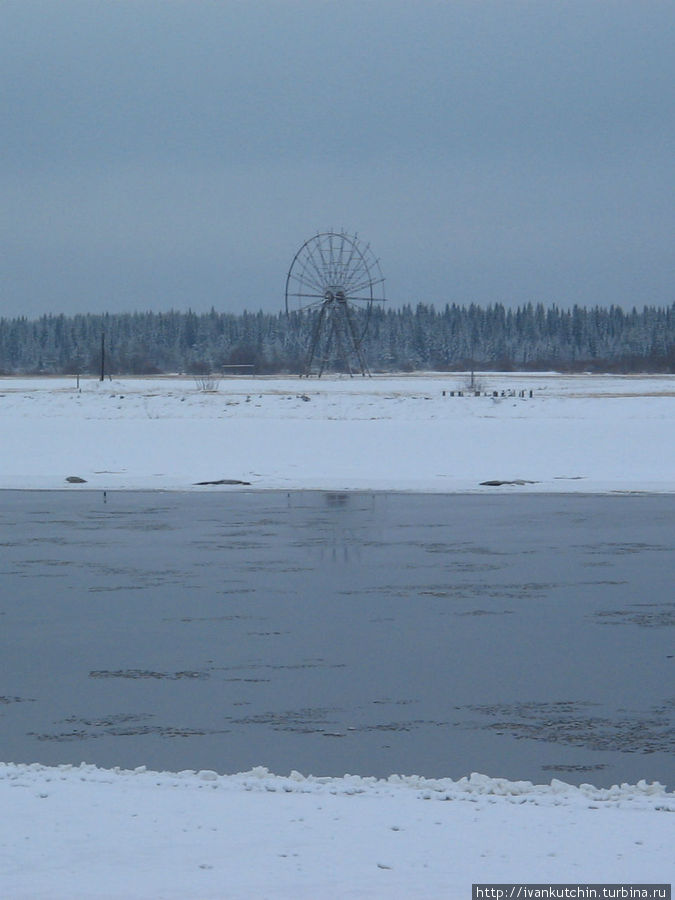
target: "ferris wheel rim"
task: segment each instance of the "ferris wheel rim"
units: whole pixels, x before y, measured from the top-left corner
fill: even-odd
[[[287,273],[285,292],[285,313],[310,311],[330,299],[329,294],[342,293],[341,300],[357,309],[364,310],[369,319],[373,303],[381,298],[375,296],[375,288],[384,283],[379,261],[373,254],[369,244],[363,246],[357,234],[351,235],[344,231],[320,231],[306,240],[295,253]],[[344,257],[345,249],[348,254],[345,262]],[[337,249],[333,242],[339,243]]]

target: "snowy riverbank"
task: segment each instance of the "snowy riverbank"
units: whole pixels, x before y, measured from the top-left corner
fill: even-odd
[[[0,379],[0,488],[75,489],[193,489],[196,482],[225,479],[249,482],[253,489],[397,490],[446,492],[467,491],[675,491],[675,376],[577,376],[497,374],[480,375],[481,397],[467,390],[467,378],[457,374],[311,380],[266,378],[221,380],[216,391],[204,393],[193,378],[82,380],[79,390],[74,378]],[[484,481],[524,481],[521,485],[481,486]],[[83,478],[86,484],[67,485],[68,476]]]
[[[385,781],[346,776],[342,779],[306,779],[294,772],[288,777],[273,776],[265,768],[227,777],[211,772],[164,773],[99,770],[92,766],[51,768],[0,764],[1,848],[0,889],[11,900],[133,898],[137,900],[221,900],[227,898],[470,898],[472,882],[598,883],[667,881],[672,873],[672,849],[675,842],[675,797],[654,784],[604,790],[553,783],[535,788],[528,782],[510,782],[475,775],[459,781],[393,777]]]

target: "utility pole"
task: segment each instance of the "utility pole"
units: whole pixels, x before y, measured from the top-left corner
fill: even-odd
[[[104,381],[105,365],[105,334],[102,330],[101,337],[101,362],[100,381],[103,382]]]
[[[471,366],[470,385],[470,389],[473,390],[475,389],[475,380],[474,376],[475,362],[474,356],[475,350],[475,336],[472,332],[471,347]]]

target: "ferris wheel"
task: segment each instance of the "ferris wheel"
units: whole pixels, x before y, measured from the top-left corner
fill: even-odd
[[[385,299],[383,293],[384,278],[378,261],[368,245],[364,245],[357,237],[341,232],[320,232],[305,242],[295,254],[287,274],[285,297],[286,313],[299,312],[310,316],[312,327],[304,374],[309,375],[316,366],[320,377],[326,367],[346,371],[353,376],[355,369],[365,376],[369,374],[364,353],[363,345],[374,303]]]

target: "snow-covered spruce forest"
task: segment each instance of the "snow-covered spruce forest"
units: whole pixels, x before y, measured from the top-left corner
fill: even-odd
[[[508,309],[499,303],[488,307],[448,305],[442,308],[421,304],[397,309],[375,307],[368,321],[364,347],[370,371],[463,370],[472,366],[500,370],[541,370],[675,373],[675,305],[627,311],[615,306],[565,309],[540,304]],[[94,373],[100,371],[101,335],[105,334],[107,374],[216,373],[226,366],[252,366],[255,373],[302,373],[315,314],[221,313],[213,309],[208,313],[183,312],[58,315],[46,315],[32,321],[26,318],[0,319],[0,374],[59,374]]]

